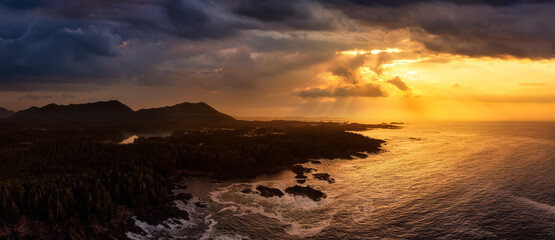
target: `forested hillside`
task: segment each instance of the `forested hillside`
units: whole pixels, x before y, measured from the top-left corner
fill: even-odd
[[[317,126],[302,126],[257,127],[228,130],[209,129],[189,131],[178,131],[166,138],[139,138],[132,144],[123,145],[115,143],[122,138],[121,133],[110,131],[66,130],[62,131],[26,130],[2,130],[5,137],[0,144],[0,217],[7,222],[17,221],[23,215],[46,222],[67,224],[80,223],[90,224],[113,218],[118,207],[147,207],[167,201],[170,190],[169,178],[180,172],[201,171],[218,178],[254,177],[262,173],[270,173],[313,158],[347,158],[359,152],[376,152],[383,141],[368,138],[361,135],[344,131],[358,126],[321,124]]]

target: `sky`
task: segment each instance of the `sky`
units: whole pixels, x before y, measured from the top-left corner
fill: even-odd
[[[496,121],[555,120],[555,1],[545,0],[367,0],[84,0],[0,0],[0,107],[17,110],[54,103],[65,104],[117,99],[134,109],[165,106],[183,102],[205,102],[223,112],[240,117],[340,117],[363,121],[492,120]]]

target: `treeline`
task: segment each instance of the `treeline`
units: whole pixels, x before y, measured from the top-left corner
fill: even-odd
[[[186,170],[210,172],[219,178],[253,177],[262,173],[274,172],[311,158],[348,158],[352,154],[363,151],[372,152],[378,151],[382,141],[369,138],[332,127],[311,126],[283,128],[247,128],[236,130],[215,130],[175,132],[172,136],[165,138],[140,138],[133,144],[121,145],[95,140],[89,138],[82,140],[54,137],[50,140],[37,141],[27,145],[23,148],[18,144],[0,146],[0,219],[11,222],[16,221],[22,214],[36,219],[53,223],[63,223],[82,222],[93,223],[113,218],[117,208],[123,206],[131,207],[150,206],[168,201],[169,186],[168,181],[178,170]]]
[[[1,155],[0,186],[0,218],[9,221],[18,220],[20,216],[25,215],[40,220],[51,222],[79,222],[96,223],[113,217],[118,206],[122,205],[133,207],[162,203],[169,196],[165,176],[144,164],[138,164],[143,160],[126,155],[126,150],[119,146],[112,144],[83,141],[64,141],[58,140],[50,142],[40,142],[23,151],[6,151]]]
[[[178,133],[166,138],[152,138],[146,141],[145,144],[159,143],[172,144],[179,151],[178,164],[179,169],[186,169],[213,172],[216,176],[225,178],[244,177],[252,177],[264,173],[273,172],[296,163],[304,162],[310,158],[350,158],[352,154],[363,151],[372,152],[378,151],[382,140],[370,139],[359,134],[350,133],[331,128],[306,126],[285,129],[281,128],[277,129],[271,128],[228,131],[224,130],[205,132],[192,132]],[[140,139],[135,145],[139,146],[143,143]]]
[[[15,146],[24,146],[33,143],[57,140],[66,140],[70,141],[74,140],[85,141],[105,141],[118,142],[122,140],[124,136],[122,132],[118,130],[96,129],[82,129],[78,130],[72,129],[48,129],[48,130],[40,128],[26,126],[26,127],[19,126],[3,125],[0,124],[0,151],[4,149],[11,148]]]

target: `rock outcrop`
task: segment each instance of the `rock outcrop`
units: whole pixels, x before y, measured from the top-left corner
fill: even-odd
[[[278,196],[276,197],[281,197],[285,194],[282,191],[276,188],[264,187],[266,186],[259,185],[256,189],[259,191],[261,196],[266,197],[271,197]]]
[[[318,190],[316,190],[309,186],[305,187],[304,187],[297,185],[296,186],[287,188],[285,190],[286,193],[294,195],[298,195],[305,196],[315,201],[319,201],[327,197],[327,195],[322,192]]]
[[[330,184],[335,182],[334,178],[330,178],[332,177],[327,173],[316,173],[312,175],[314,176],[313,177],[320,180],[328,181],[329,184],[330,182]]]

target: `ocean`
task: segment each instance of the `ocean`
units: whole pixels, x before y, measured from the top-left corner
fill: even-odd
[[[138,220],[135,222],[148,234],[128,233],[129,237],[137,239],[159,238],[222,239],[465,239],[555,239],[555,122],[442,122],[438,123],[417,123],[405,124],[402,129],[379,129],[361,132],[365,136],[386,140],[380,153],[370,155],[366,158],[326,160],[320,158],[321,164],[308,163],[304,166],[317,169],[317,173],[329,173],[336,183],[314,179],[310,174],[306,184],[325,193],[328,197],[318,202],[303,197],[286,194],[282,197],[265,198],[257,194],[242,193],[241,190],[262,185],[282,189],[297,185],[294,172],[286,171],[249,180],[217,182],[202,178],[189,178],[183,180],[187,188],[174,191],[192,193],[195,197],[187,203],[179,200],[174,203],[181,209],[189,212],[191,220],[169,219],[164,225],[152,226]],[[205,208],[197,207],[194,203],[199,201],[206,204]]]

